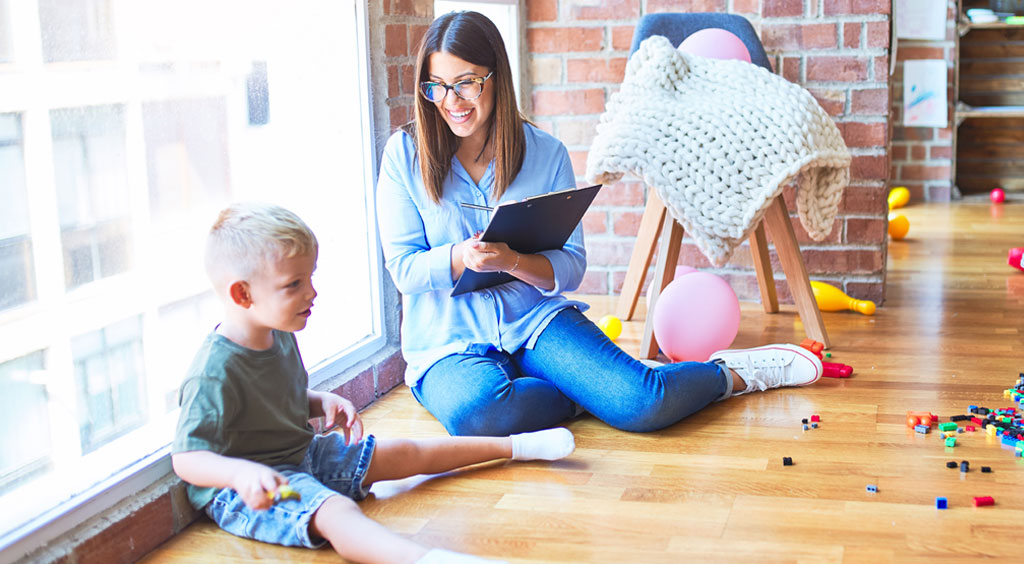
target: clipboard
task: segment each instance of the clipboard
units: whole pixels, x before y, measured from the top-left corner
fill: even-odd
[[[518,202],[503,204],[496,207],[488,225],[479,238],[484,242],[504,242],[512,249],[523,254],[532,254],[544,251],[562,248],[583,217],[602,185],[598,185],[581,188],[576,188],[534,196]],[[457,281],[450,295],[454,297],[466,293],[517,280],[514,276],[505,272],[477,272],[467,268]]]

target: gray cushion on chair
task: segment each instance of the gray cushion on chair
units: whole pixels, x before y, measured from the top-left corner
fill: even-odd
[[[644,15],[638,23],[633,36],[630,54],[636,51],[643,40],[653,35],[665,36],[676,48],[688,36],[702,29],[711,28],[721,28],[738,36],[744,43],[751,57],[751,62],[772,71],[772,68],[761,42],[751,24],[743,17],[735,14],[719,13],[660,13]]]

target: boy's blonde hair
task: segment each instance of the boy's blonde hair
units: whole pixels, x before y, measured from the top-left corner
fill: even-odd
[[[205,264],[208,275],[217,284],[222,275],[229,274],[237,279],[248,280],[270,261],[291,258],[297,256],[316,256],[318,252],[318,242],[311,229],[294,213],[277,205],[252,202],[233,203],[220,212],[207,237],[205,253]]]

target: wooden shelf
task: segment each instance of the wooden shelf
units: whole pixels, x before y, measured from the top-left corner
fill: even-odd
[[[956,116],[958,124],[962,119],[973,118],[1019,118],[1024,117],[1024,106],[994,106],[974,107],[959,101],[956,108]]]

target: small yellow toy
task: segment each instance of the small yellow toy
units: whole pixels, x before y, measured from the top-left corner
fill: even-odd
[[[910,228],[910,223],[906,216],[899,214],[890,214],[888,221],[888,232],[891,237],[896,240],[900,240],[907,236]]]
[[[598,321],[597,325],[606,335],[610,340],[614,341],[621,335],[622,329],[622,323],[620,319],[611,315],[605,315]]]
[[[902,186],[900,186],[892,189],[889,194],[887,200],[889,209],[891,210],[905,206],[910,201],[910,193],[908,189]]]
[[[301,494],[295,490],[289,484],[283,484],[278,487],[276,491],[271,491],[267,492],[268,499],[272,500],[275,503],[290,499],[294,499],[301,502]]]

